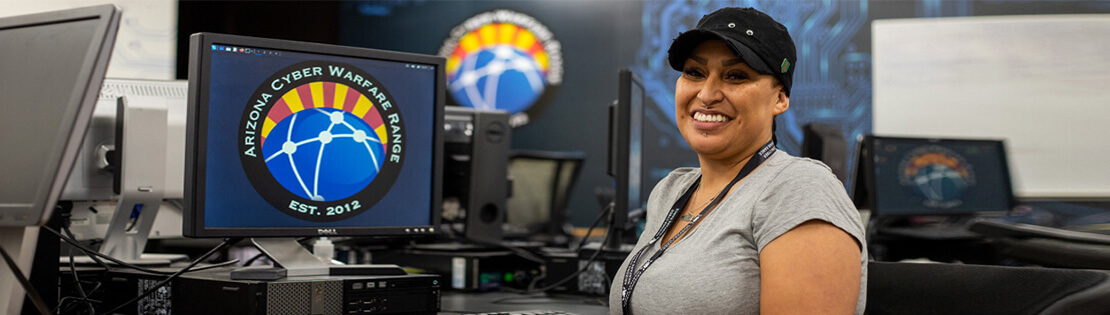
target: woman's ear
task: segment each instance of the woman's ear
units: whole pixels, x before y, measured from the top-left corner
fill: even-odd
[[[787,96],[784,90],[780,89],[778,92],[777,100],[774,106],[774,110],[773,114],[777,116],[778,115],[784,113],[789,107],[789,96]]]

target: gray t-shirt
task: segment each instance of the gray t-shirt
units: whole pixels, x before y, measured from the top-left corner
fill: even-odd
[[[800,224],[813,219],[829,222],[853,236],[861,246],[860,265],[862,276],[855,314],[862,314],[866,303],[867,257],[863,227],[857,211],[845,191],[844,187],[824,164],[810,159],[794,157],[779,150],[738,184],[723,201],[679,242],[670,248],[643,273],[631,296],[631,307],[634,314],[758,314],[760,309],[760,251],[771,241]],[[674,171],[656,185],[647,201],[647,220],[645,229],[631,254],[614,277],[610,293],[610,314],[621,314],[621,288],[630,258],[649,242],[660,228],[670,208],[701,174],[698,168],[681,168]],[[645,251],[636,268],[642,266],[666,240],[661,240]]]

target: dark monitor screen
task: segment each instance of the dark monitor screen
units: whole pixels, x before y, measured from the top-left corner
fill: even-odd
[[[299,42],[199,33],[191,37],[190,89],[187,127],[184,235],[195,237],[353,235],[425,235],[434,233],[439,220],[441,204],[444,61],[442,57]]]
[[[873,215],[968,215],[983,211],[1009,211],[1013,205],[1012,187],[1004,145],[1002,140],[932,139],[883,137],[871,136],[864,139],[867,183]]]
[[[112,5],[99,6],[0,19],[0,109],[4,110],[0,123],[0,145],[4,153],[0,155],[0,173],[4,179],[0,189],[0,226],[21,226],[42,224],[47,220],[72,168],[85,132],[89,125],[119,24],[120,10]]]
[[[609,174],[614,177],[614,227],[623,231],[611,237],[609,245],[614,247],[625,241],[633,241],[645,218],[645,208],[650,194],[655,185],[677,167],[698,165],[696,155],[686,146],[672,119],[650,103],[643,82],[629,70],[620,70],[618,77],[618,97],[610,111]]]
[[[847,174],[848,164],[848,144],[839,127],[827,124],[817,123],[811,123],[803,126],[803,138],[801,148],[803,157],[815,159],[820,161],[827,165],[838,179],[843,183],[848,184]]]

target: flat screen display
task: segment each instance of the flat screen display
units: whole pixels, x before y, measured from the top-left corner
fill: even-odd
[[[29,226],[44,224],[50,216],[73,166],[92,115],[100,85],[103,80],[119,23],[121,11],[113,5],[98,6],[19,16],[0,18],[0,109],[4,110],[0,122],[0,145],[4,153],[0,155],[0,171],[3,181],[0,185],[0,226]]]
[[[874,199],[874,213],[884,215],[969,214],[981,211],[1008,211],[1012,206],[1012,189],[1003,142],[999,140],[972,140],[870,137],[867,144],[870,162],[870,190]]]
[[[194,52],[200,55],[190,76],[191,90],[189,129],[187,172],[187,199],[192,199],[194,209],[185,217],[188,236],[398,235],[432,233],[438,221],[442,156],[443,59],[439,57],[326,45],[200,33],[193,38]]]

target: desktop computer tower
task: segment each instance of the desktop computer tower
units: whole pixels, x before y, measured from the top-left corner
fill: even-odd
[[[502,238],[502,225],[504,221],[509,190],[507,168],[511,130],[508,113],[503,111],[488,111],[456,106],[448,106],[445,114],[443,191],[444,195],[443,225],[467,239],[484,242],[500,242]]]
[[[150,295],[113,314],[324,314],[333,315],[356,314],[436,314],[440,308],[440,277],[436,275],[363,276],[315,276],[293,277],[272,281],[230,280],[228,268],[186,273]],[[165,278],[165,276],[148,274],[126,269],[106,270],[94,268],[83,268],[78,270],[86,290],[94,286],[98,287],[89,298],[98,301],[97,311],[101,312],[121,304],[137,296]],[[70,282],[64,280],[61,292],[72,300],[80,297]],[[72,275],[66,268],[62,279],[71,279]],[[73,309],[84,309],[80,306]]]

